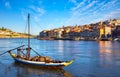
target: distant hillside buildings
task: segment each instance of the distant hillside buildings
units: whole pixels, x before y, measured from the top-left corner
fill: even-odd
[[[11,30],[3,27],[1,28],[0,29],[0,38],[28,38],[28,34],[22,33],[14,32]],[[32,34],[30,37],[34,37]]]
[[[86,40],[95,40],[105,38],[109,39],[113,38],[112,39],[116,38],[120,38],[120,20],[118,19],[114,19],[112,20],[108,20],[103,22],[99,22],[94,24],[83,25],[69,26],[55,29],[49,30],[44,30],[41,32],[40,33],[38,37],[39,39],[43,38],[47,38],[62,39],[68,39],[79,40],[83,40],[81,39]]]

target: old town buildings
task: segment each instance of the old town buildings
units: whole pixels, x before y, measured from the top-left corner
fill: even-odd
[[[82,25],[68,26],[64,27],[64,25],[62,28],[58,28],[50,30],[43,30],[41,33],[40,31],[39,38],[44,38],[42,37],[47,38],[61,39],[65,39],[80,40],[97,40],[103,38],[101,39],[106,39],[110,38],[111,39],[116,38],[120,38],[120,21],[119,19],[115,19],[111,20],[112,19],[105,21],[96,23],[94,24]]]

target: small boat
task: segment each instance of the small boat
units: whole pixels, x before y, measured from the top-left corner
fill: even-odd
[[[114,41],[120,41],[120,38],[115,38]]]
[[[16,62],[29,65],[38,66],[54,67],[61,68],[65,66],[67,66],[74,62],[74,60],[67,61],[63,61],[55,60],[52,59],[48,56],[42,56],[34,50],[33,50],[34,49],[30,47],[30,35],[29,37],[30,33],[30,23],[29,22],[30,14],[28,14],[28,44],[26,48],[25,45],[20,46],[16,48],[6,51],[9,52],[10,55],[15,61]],[[33,57],[30,55],[31,51],[34,51],[37,55],[38,56],[33,56]],[[17,50],[17,53],[15,54],[11,51],[15,51],[13,50]]]
[[[55,68],[53,67],[58,68],[62,68],[62,67],[70,65],[74,60],[68,61],[48,61],[50,62],[46,61],[41,62],[43,61],[34,61],[21,58],[18,58],[18,55],[14,54],[10,52],[9,52],[12,57],[15,61],[19,63],[32,65],[39,66],[44,66],[51,67]]]

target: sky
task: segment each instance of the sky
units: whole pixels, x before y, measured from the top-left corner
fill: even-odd
[[[95,23],[101,21],[117,18],[118,19],[120,19],[120,0],[0,0],[0,27],[5,27],[17,32],[26,32],[27,20],[27,16],[29,12],[30,14],[30,19],[31,33],[37,35],[38,35],[40,31],[45,30],[51,30],[49,29],[59,28],[64,26],[68,26],[81,25]]]

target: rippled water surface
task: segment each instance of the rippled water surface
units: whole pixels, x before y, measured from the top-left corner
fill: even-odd
[[[114,41],[113,42],[109,41],[87,41],[69,41],[55,40],[49,41],[51,40],[41,40],[31,39],[31,47],[35,49],[34,50],[38,51],[38,53],[45,56],[49,56],[54,59],[61,60],[68,60],[75,59],[75,62],[68,66],[69,67],[65,67],[62,69],[53,69],[41,67],[38,68],[38,67],[29,66],[16,63],[14,61],[10,56],[8,53],[1,56],[0,57],[0,77],[120,77],[120,42]],[[25,39],[0,39],[0,54],[8,50],[20,46],[18,45],[27,44],[27,40]],[[32,52],[32,55],[34,55],[34,52]]]

